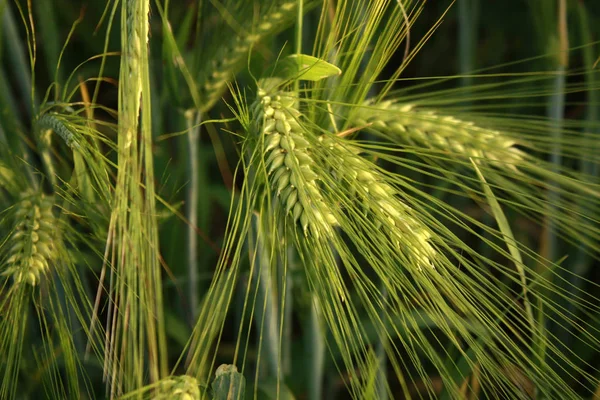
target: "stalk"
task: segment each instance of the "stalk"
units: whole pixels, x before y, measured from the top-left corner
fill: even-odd
[[[0,121],[5,128],[10,131],[16,131],[23,130],[18,119],[18,113],[15,102],[13,101],[5,72],[0,64],[0,108],[4,109],[8,111],[5,115],[0,116]],[[18,150],[26,162],[24,164],[28,177],[33,187],[37,187],[38,183],[37,179],[34,175],[33,166],[33,154],[30,148],[25,146],[22,140],[14,135],[9,135],[3,139],[3,144],[5,144],[12,147],[12,151]]]
[[[199,190],[198,174],[199,166],[198,160],[199,154],[199,136],[201,117],[201,112],[188,111],[185,115],[188,133],[188,174],[190,181],[187,193],[187,207],[186,205],[188,223],[187,228],[187,253],[188,261],[187,266],[188,270],[190,313],[190,324],[193,325],[197,316],[199,284],[198,277],[198,243],[196,230],[198,225],[198,210],[197,210]]]
[[[376,347],[376,356],[378,361],[377,370],[376,387],[377,399],[382,400],[388,399],[388,385],[387,360],[386,347],[388,344],[388,340],[387,336],[383,336],[380,340]],[[379,289],[381,293],[382,301],[382,307],[379,314],[382,321],[386,321],[386,312],[385,305],[388,300],[388,291],[382,281],[379,286]]]
[[[562,136],[561,132],[563,125],[565,98],[565,92],[566,70],[568,66],[568,37],[566,15],[566,0],[558,0],[558,16],[557,33],[559,40],[558,56],[556,62],[557,69],[554,81],[552,95],[549,99],[547,110],[547,114],[553,123],[551,130],[552,147],[550,159],[553,167],[551,171],[558,175],[560,174],[562,159]],[[556,258],[557,253],[556,248],[558,244],[558,238],[556,234],[556,222],[549,217],[546,237],[548,252],[548,259],[552,261]],[[550,208],[548,215],[551,216],[557,211],[555,206],[560,200],[559,186],[554,182],[550,180],[549,185],[548,202],[549,200]]]
[[[323,384],[325,360],[325,354],[326,346],[324,334],[324,323],[321,311],[319,299],[317,295],[312,294],[309,309],[308,325],[305,346],[307,353],[307,362],[306,369],[308,377],[307,382],[307,398],[310,400],[318,400],[323,399]]]
[[[18,33],[9,2],[3,2],[2,9],[3,13],[2,18],[3,35],[7,46],[8,56],[7,58],[12,65],[12,70],[16,77],[17,84],[23,100],[25,104],[25,117],[28,119],[32,118],[34,108],[38,103],[34,93],[34,89],[32,85],[31,76],[29,73],[32,69],[28,64],[21,50],[25,47]],[[32,177],[32,182],[37,186],[37,182],[33,177],[31,162],[33,158],[30,150],[26,146],[23,153],[27,161],[28,174]],[[41,154],[45,167],[52,167],[47,162],[50,158],[48,150],[41,146]],[[37,134],[34,139],[39,143]],[[53,178],[53,174],[49,171],[49,175]],[[24,146],[20,143],[21,150]],[[18,113],[13,114],[18,116]]]
[[[459,51],[459,63],[458,67],[461,78],[461,86],[468,89],[472,84],[473,79],[469,74],[474,70],[475,62],[475,49],[477,29],[478,13],[479,4],[477,0],[458,0],[458,22],[459,29],[458,33]]]
[[[265,353],[267,357],[268,369],[269,375],[277,377],[279,383],[279,362],[280,358],[279,343],[279,315],[276,304],[273,300],[276,296],[271,275],[271,263],[272,255],[265,244],[265,233],[260,227],[260,221],[258,216],[255,217],[254,232],[255,243],[248,243],[256,249],[256,264],[253,269],[253,280],[256,285],[256,297],[255,322],[258,328],[259,354]]]
[[[596,56],[594,52],[597,48],[597,46],[586,45],[582,50],[584,63],[586,85],[588,89],[587,93],[586,120],[591,128],[600,121],[600,94],[597,89],[598,73],[593,67]],[[588,253],[589,249],[580,248],[574,274],[575,286],[579,288],[583,282],[580,276],[584,276],[591,266],[591,258]],[[593,42],[586,8],[584,2],[578,2],[578,9],[580,35],[583,43],[588,44]],[[597,179],[599,174],[599,164],[591,160],[582,160],[581,170],[585,174],[591,177]],[[596,143],[595,155],[600,153],[600,146]],[[596,128],[595,133],[600,136],[600,129]]]
[[[17,78],[16,80],[23,100],[25,104],[25,117],[30,119],[33,115],[33,111],[37,101],[34,96],[34,92],[32,84],[30,72],[32,68],[26,60],[21,49],[26,48],[19,36],[14,17],[11,9],[10,2],[5,2],[2,5],[4,13],[2,17],[3,34],[9,55],[7,58],[12,65],[12,69]]]
[[[108,237],[107,247],[111,253],[110,257],[116,271],[111,276],[111,298],[109,314],[113,319],[108,321],[105,366],[111,398],[142,387],[147,379],[153,384],[167,374],[167,360],[162,301],[161,267],[159,261],[159,248],[155,206],[154,177],[152,151],[152,125],[147,43],[149,38],[149,0],[127,0],[122,2],[121,18],[121,40],[122,50],[119,89],[118,164],[117,181]]]

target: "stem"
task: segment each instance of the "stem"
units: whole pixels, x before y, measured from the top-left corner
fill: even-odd
[[[586,120],[590,127],[593,127],[600,119],[600,94],[596,88],[596,82],[598,79],[598,72],[593,69],[596,46],[587,45],[582,49],[585,72],[585,81],[588,88],[587,96],[588,96],[586,108]],[[584,247],[580,247],[578,257],[577,263],[574,270],[574,285],[579,289],[583,281],[581,277],[588,271],[592,264],[592,259],[589,255]],[[583,44],[589,44],[593,42],[586,8],[583,2],[579,2],[578,6],[580,33]],[[599,174],[599,164],[591,160],[581,160],[581,169],[584,174],[588,175],[593,179],[597,178]],[[600,136],[600,129],[596,128],[591,130]],[[596,154],[600,152],[600,147],[596,144]]]
[[[297,25],[296,23],[296,53],[301,55],[302,51],[302,39],[303,25],[304,7],[303,0],[298,0]]]
[[[308,331],[306,349],[308,356],[307,370],[308,378],[307,387],[308,385],[308,394],[307,398],[310,400],[319,400],[323,398],[323,386],[325,346],[325,341],[323,333],[323,323],[318,296],[312,294],[308,326]]]
[[[299,55],[302,53],[302,43],[303,21],[304,7],[303,0],[298,0],[298,6],[297,17],[295,41],[296,49],[296,54]],[[298,80],[294,80],[294,92],[299,93],[300,84]]]
[[[387,337],[383,336],[377,345],[376,352],[378,363],[376,386],[377,399],[382,400],[388,400],[387,384],[388,380],[387,367],[387,357],[385,349],[387,342]],[[387,302],[388,292],[382,282],[380,285],[380,289],[382,300],[382,307],[379,313],[382,321],[387,321],[385,313],[385,303]]]
[[[277,377],[279,383],[279,362],[280,358],[279,349],[279,326],[277,306],[273,299],[276,295],[273,285],[271,274],[271,256],[264,242],[264,232],[259,228],[260,221],[258,216],[255,216],[254,236],[256,239],[256,253],[257,267],[253,268],[254,280],[257,286],[256,299],[255,321],[258,327],[259,337],[259,348],[263,348],[268,360],[269,373]]]
[[[550,159],[552,166],[551,171],[556,174],[560,174],[562,159],[562,147],[561,143],[562,137],[561,130],[563,125],[565,98],[565,82],[566,78],[565,74],[568,61],[568,44],[566,40],[566,4],[565,0],[558,0],[559,5],[558,32],[560,47],[557,62],[557,73],[554,81],[554,85],[553,95],[550,97],[547,109],[547,115],[554,122],[551,130],[552,148]],[[554,219],[548,218],[547,238],[548,257],[551,261],[555,259],[556,255],[556,248],[558,241],[555,231],[556,225]],[[549,181],[549,189],[548,198],[550,206],[549,215],[553,215],[556,211],[556,205],[560,200],[559,188],[555,182]]]
[[[287,251],[287,263],[284,263],[283,267],[280,272],[280,283],[283,295],[281,298],[282,322],[281,327],[281,367],[285,377],[291,372],[292,364],[292,329],[293,307],[293,295],[292,291],[294,286],[293,271],[297,270],[296,262],[294,259],[294,250],[293,246],[288,246]]]
[[[190,324],[193,326],[197,314],[198,302],[198,273],[197,266],[198,256],[197,251],[198,247],[198,243],[196,231],[198,224],[198,209],[197,211],[199,183],[198,185],[198,178],[199,136],[201,117],[201,113],[188,110],[185,115],[188,133],[188,148],[189,152],[188,161],[188,174],[190,181],[187,192],[186,207],[186,216],[188,221],[187,230],[187,262],[189,286],[190,318]]]
[[[563,124],[565,100],[565,88],[566,72],[568,61],[568,50],[566,16],[566,0],[558,0],[557,33],[559,46],[556,61],[556,75],[554,81],[552,95],[549,99],[547,106],[547,115],[551,122],[550,135],[552,145],[550,157],[551,166],[550,170],[551,174],[556,176],[560,175],[562,160],[562,136],[561,131]],[[547,251],[546,258],[552,263],[556,259],[558,252],[559,239],[556,233],[557,223],[552,216],[559,212],[557,207],[560,201],[559,184],[551,177],[548,182],[548,214],[545,235],[545,244]],[[553,332],[558,339],[557,347],[559,351],[564,351],[569,341],[569,334],[564,327],[561,316],[557,316],[556,319],[547,319],[544,327],[540,325],[541,333],[534,349],[538,360],[545,360],[547,353],[547,346],[543,341],[546,337],[548,332]],[[560,362],[550,359],[549,364],[552,369],[561,368]],[[540,298],[540,311],[544,305]],[[540,389],[536,388],[536,398]],[[571,291],[568,287],[564,290]],[[552,34],[551,38],[556,37]]]
[[[459,55],[459,63],[458,67],[461,78],[461,86],[466,89],[472,85],[472,77],[467,75],[474,70],[475,60],[475,41],[477,30],[478,7],[479,8],[478,0],[458,0],[458,22],[459,27],[458,36],[459,47],[458,51]]]

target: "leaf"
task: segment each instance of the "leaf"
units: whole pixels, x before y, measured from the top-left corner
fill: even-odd
[[[278,63],[275,69],[275,75],[285,79],[295,79],[313,81],[318,81],[333,76],[340,75],[342,71],[338,67],[319,58],[303,54],[295,54],[287,57]]]
[[[214,380],[211,385],[213,392],[213,400],[226,400],[233,399],[240,400],[244,399],[245,383],[245,378],[237,369],[234,365],[223,364],[217,368],[216,375]]]

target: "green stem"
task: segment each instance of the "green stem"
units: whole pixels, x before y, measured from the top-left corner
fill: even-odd
[[[198,247],[198,243],[196,230],[198,225],[198,209],[197,211],[199,185],[198,178],[198,174],[199,166],[198,162],[199,152],[199,134],[201,118],[201,113],[188,110],[185,115],[188,133],[188,174],[190,181],[187,192],[186,211],[188,223],[187,228],[187,260],[189,291],[190,313],[190,324],[193,325],[197,316],[199,283],[198,278],[198,255],[197,251]]]
[[[377,399],[382,400],[387,400],[388,398],[387,384],[388,380],[387,367],[387,357],[386,352],[387,338],[384,336],[377,345],[376,350],[376,354],[378,361],[376,387]],[[383,282],[379,285],[382,299],[382,307],[379,312],[382,322],[387,320],[385,308],[384,304],[387,302],[388,292]]]
[[[475,47],[476,43],[478,11],[479,5],[478,0],[458,0],[458,24],[459,28],[458,35],[459,49],[458,47],[459,58],[459,72],[461,76],[461,86],[468,89],[472,84],[472,77],[467,75],[473,71],[475,66]]]
[[[291,372],[292,364],[292,331],[293,305],[293,301],[294,273],[297,269],[296,261],[294,258],[294,250],[293,246],[289,246],[287,250],[287,264],[281,268],[280,279],[283,296],[281,296],[282,323],[281,326],[282,331],[281,336],[281,367],[285,377]]]
[[[297,25],[296,23],[296,54],[302,54],[302,39],[303,27],[304,7],[303,0],[298,0]]]
[[[309,319],[308,320],[308,330],[307,341],[305,345],[308,356],[308,361],[306,370],[308,377],[307,384],[308,400],[319,400],[323,398],[323,385],[325,353],[325,338],[323,332],[323,315],[322,317],[318,296],[312,295],[311,299]]]
[[[256,267],[252,270],[254,275],[253,280],[257,286],[256,299],[255,321],[258,327],[259,337],[259,346],[267,357],[269,375],[277,377],[279,382],[279,362],[280,358],[279,333],[279,326],[277,304],[272,300],[276,297],[271,274],[271,256],[265,243],[265,233],[259,228],[260,220],[258,216],[255,216],[254,236],[256,239]]]
[[[597,71],[593,69],[597,47],[588,45],[593,42],[586,8],[583,2],[579,2],[578,6],[580,34],[583,44],[586,45],[583,49],[583,56],[585,72],[585,81],[588,88],[587,96],[588,96],[586,108],[586,120],[591,128],[600,121],[600,94],[596,87],[599,76]],[[592,264],[592,259],[589,255],[584,247],[579,248],[578,260],[574,272],[575,275],[580,276],[584,275],[589,269]],[[593,179],[597,178],[599,174],[599,164],[591,160],[582,160],[581,170],[584,174],[588,175]],[[579,288],[583,281],[582,278],[576,278],[575,286]],[[600,146],[596,145],[596,154],[600,153]],[[600,136],[600,129],[596,128],[594,132]]]
[[[553,85],[552,94],[548,101],[546,113],[551,122],[550,133],[552,144],[550,159],[551,165],[550,169],[551,175],[560,176],[562,160],[562,131],[564,117],[566,72],[568,64],[568,49],[566,25],[566,0],[558,0],[558,15],[556,20],[557,26],[556,36],[552,35],[551,38],[558,38],[559,45],[556,60],[556,73]],[[553,263],[559,254],[557,248],[559,244],[559,239],[556,231],[558,227],[557,221],[553,217],[558,211],[557,207],[560,201],[560,189],[558,183],[551,178],[548,183],[548,213],[545,237],[547,252],[546,258]],[[557,344],[558,350],[563,351],[569,339],[569,334],[563,327],[560,315],[554,319],[546,319],[546,327],[540,327],[542,332],[534,348],[538,360],[545,360],[547,352],[547,347],[542,341],[546,335],[546,331],[553,332],[559,339]],[[552,369],[561,368],[559,361],[549,360]],[[536,397],[540,389],[536,388]]]
[[[547,115],[553,123],[551,129],[552,148],[550,158],[552,165],[551,171],[555,174],[560,174],[562,159],[562,136],[561,132],[563,125],[565,98],[565,89],[566,73],[568,58],[568,45],[566,42],[566,9],[565,0],[558,0],[559,4],[558,33],[560,45],[557,63],[557,72],[554,80],[553,89],[553,93],[549,100],[547,108]],[[556,224],[551,217],[548,222],[547,236],[548,256],[549,260],[554,260],[557,254],[556,249],[558,243],[558,239],[555,232]],[[550,189],[548,194],[548,198],[550,206],[549,215],[553,215],[556,210],[555,206],[560,200],[559,189],[555,182],[550,181],[549,184]]]

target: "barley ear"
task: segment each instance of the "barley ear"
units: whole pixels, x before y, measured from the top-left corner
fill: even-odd
[[[55,132],[70,148],[79,149],[80,145],[76,137],[75,132],[71,130],[60,116],[60,114],[54,112],[44,113],[41,117],[39,117],[35,123],[36,131],[43,135],[48,135],[49,132]]]
[[[421,108],[412,104],[405,104],[386,101],[375,103],[367,101],[364,106],[355,110],[352,119],[352,124],[356,126],[366,126],[393,139],[407,144],[441,151],[463,157],[467,160],[472,157],[476,162],[494,162],[494,165],[503,166],[515,170],[521,162],[525,154],[515,147],[517,141],[503,132],[479,126],[472,122],[463,120],[450,115],[444,115],[433,109]]]
[[[311,155],[312,145],[302,122],[302,117],[295,105],[296,101],[292,93],[284,91],[276,91],[270,92],[259,87],[258,102],[253,108],[255,114],[252,119],[258,122],[255,129],[261,143],[271,189],[277,197],[281,209],[294,223],[299,222],[305,235],[310,232],[316,236],[331,235],[332,227],[338,223],[324,200],[318,183],[319,175],[315,172],[313,155]]]
[[[14,218],[14,229],[9,240],[8,251],[6,255],[6,268],[1,275],[6,276],[12,276],[15,284],[26,283],[33,286],[37,285],[48,271],[51,264],[56,255],[55,247],[53,243],[54,232],[56,231],[56,221],[52,211],[53,199],[40,193],[25,192],[15,207]]]
[[[409,265],[417,265],[417,269],[421,270],[426,267],[433,268],[437,252],[431,242],[432,234],[428,226],[414,216],[414,211],[404,202],[399,198],[400,192],[389,184],[383,174],[370,162],[360,155],[361,150],[344,139],[337,138],[332,135],[323,135],[318,139],[327,150],[327,161],[337,182],[343,182],[350,194],[351,207],[356,199],[362,205],[367,218],[375,224],[373,228],[383,230],[395,248],[399,249],[405,256]]]
[[[249,49],[264,38],[282,29],[292,22],[296,12],[297,2],[286,0],[272,7],[263,7],[263,14],[259,16],[256,26],[246,27],[245,33],[235,35],[230,43],[221,46],[215,57],[211,58],[211,63],[208,67],[203,69],[204,75],[200,80],[203,84],[200,89],[202,105],[201,112],[205,112],[212,108],[224,93],[227,87],[227,83],[238,70],[247,56]]]
[[[186,375],[179,376],[175,376],[164,379],[158,385],[157,393],[153,398],[156,400],[200,400],[201,395],[198,381],[193,377]]]

